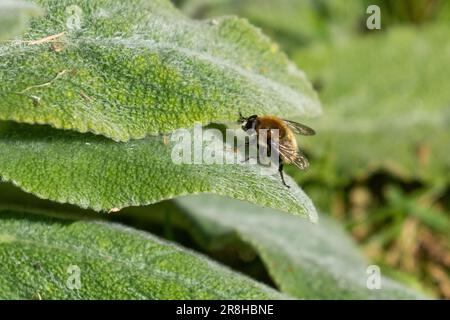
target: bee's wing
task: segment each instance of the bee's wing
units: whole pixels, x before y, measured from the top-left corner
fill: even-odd
[[[303,153],[299,150],[293,149],[281,144],[279,145],[278,146],[278,150],[281,156],[282,155],[289,162],[293,164],[297,167],[302,170],[305,170],[309,165],[309,163],[307,159]]]
[[[305,125],[292,121],[284,119],[283,118],[284,123],[293,131],[298,134],[305,135],[315,135],[315,131],[311,128]]]

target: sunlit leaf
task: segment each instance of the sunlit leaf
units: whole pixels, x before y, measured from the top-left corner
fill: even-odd
[[[313,116],[321,113],[317,96],[303,72],[296,68],[270,40],[246,21],[235,17],[228,17],[205,21],[195,21],[186,17],[165,0],[108,1],[104,0],[36,0],[47,11],[46,16],[33,20],[30,31],[22,37],[22,42],[0,44],[0,119],[28,123],[45,123],[55,127],[99,134],[122,141],[191,126],[196,122],[206,123],[213,122],[236,121],[239,111],[245,114],[275,114],[293,117]]]
[[[188,15],[199,18],[212,17],[227,14],[234,14],[248,19],[252,23],[261,28],[286,49],[290,51],[300,46],[304,46],[317,41],[338,38],[345,38],[360,30],[360,19],[365,13],[365,5],[360,1],[316,0],[216,0],[183,0],[180,6]]]
[[[24,190],[43,198],[65,203],[75,204],[84,208],[107,211],[120,209],[124,207],[149,204],[181,195],[201,193],[212,193],[249,201],[264,206],[276,208],[307,217],[312,221],[317,221],[317,213],[311,201],[290,177],[285,177],[292,188],[285,187],[276,171],[271,175],[265,174],[261,166],[247,164],[237,158],[234,164],[175,164],[172,158],[173,146],[179,143],[168,138],[154,136],[122,143],[118,143],[104,137],[58,130],[43,126],[18,125],[10,123],[0,136],[0,175],[4,180],[13,182]],[[218,146],[224,155],[235,156],[234,151],[224,148],[221,139],[203,145],[204,149],[199,149],[201,158],[205,149],[212,146]],[[192,161],[196,151],[192,145]],[[191,143],[195,143],[194,136]]]

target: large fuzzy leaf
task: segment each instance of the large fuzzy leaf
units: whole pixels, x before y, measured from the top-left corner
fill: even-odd
[[[121,141],[190,126],[195,122],[208,123],[212,121],[235,121],[239,111],[245,114],[275,114],[292,117],[320,114],[320,105],[313,89],[303,73],[299,70],[258,30],[245,21],[234,17],[221,18],[207,21],[196,21],[185,17],[166,0],[134,0],[125,2],[116,0],[41,0],[37,2],[48,12],[43,18],[34,20],[30,32],[23,36],[24,43],[3,43],[0,47],[0,119],[29,123],[45,123],[55,127],[99,134]]]
[[[305,50],[299,51],[295,59],[323,88],[320,93],[326,107],[326,117],[319,121],[312,120],[308,123],[318,130],[318,135],[313,139],[305,139],[303,144],[316,159],[309,177],[313,179],[318,177],[327,181],[347,181],[355,176],[359,177],[382,168],[406,179],[416,178],[428,181],[448,181],[450,169],[450,154],[447,149],[450,144],[450,92],[447,79],[450,72],[450,65],[447,60],[450,55],[449,25],[435,25],[420,29],[394,28],[379,35],[326,45],[321,45]]]
[[[0,41],[10,40],[15,36],[21,33],[26,27],[30,18],[41,14],[41,10],[35,5],[23,1],[17,0],[0,0]]]
[[[248,19],[254,24],[262,28],[264,32],[269,34],[287,50],[291,50],[319,40],[328,40],[332,38],[345,38],[354,31],[359,30],[360,19],[365,13],[366,6],[360,1],[318,0],[214,0],[182,0],[180,6],[184,12],[195,17],[212,17],[225,14],[235,14]]]
[[[313,225],[297,217],[282,214],[272,209],[258,207],[239,201],[212,196],[192,196],[178,198],[171,202],[162,203],[152,207],[127,209],[134,218],[161,222],[168,221],[185,229],[201,244],[208,249],[218,250],[234,243],[236,238],[252,247],[261,258],[273,280],[283,292],[298,298],[317,299],[410,299],[421,298],[421,295],[385,277],[381,278],[381,289],[369,290],[366,284],[369,276],[367,272],[368,263],[361,255],[356,246],[338,225],[329,218],[322,216],[319,225]]]
[[[258,165],[247,165],[236,163],[232,165],[218,164],[175,164],[171,157],[174,142],[158,137],[149,137],[124,143],[118,143],[103,137],[53,129],[46,126],[33,126],[8,123],[0,136],[0,176],[5,180],[13,182],[24,190],[53,201],[75,204],[82,207],[108,211],[134,205],[144,205],[185,194],[202,193],[213,193],[253,202],[260,205],[277,208],[295,214],[306,216],[313,221],[317,221],[317,214],[313,205],[309,199],[290,177],[286,179],[293,186],[288,189],[282,183],[278,175],[262,175]],[[218,140],[204,145],[204,149],[216,145],[223,149],[222,141]],[[223,154],[231,154],[231,150],[225,149]]]
[[[243,276],[188,250],[161,240],[149,234],[119,225],[96,221],[76,221],[69,219],[53,218],[22,212],[0,209],[0,298],[5,299],[276,299],[285,297],[274,290]]]

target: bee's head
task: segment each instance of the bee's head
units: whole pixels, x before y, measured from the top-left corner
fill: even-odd
[[[241,113],[239,113],[239,118],[238,123],[242,123],[242,128],[244,131],[248,131],[250,129],[255,129],[257,115],[252,115],[249,117],[243,117]]]

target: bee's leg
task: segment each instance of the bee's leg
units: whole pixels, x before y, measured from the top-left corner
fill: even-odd
[[[276,149],[272,150],[277,153],[279,162],[278,172],[279,172],[283,185],[287,187],[288,188],[290,188],[290,186],[286,184],[285,179],[284,181],[283,166],[283,161],[281,156],[278,150]],[[271,144],[270,142],[269,147],[270,152],[272,152]]]
[[[246,140],[244,146],[244,151],[245,159],[241,162],[243,163],[248,162],[250,159],[250,155],[247,156],[247,150],[250,144],[249,141]]]
[[[280,174],[283,185],[287,187],[288,188],[290,188],[290,186],[286,184],[285,179],[284,181],[283,168],[283,163],[281,158],[280,156],[279,166],[278,170]]]
[[[245,143],[245,154],[246,156],[243,162],[242,160],[243,164],[244,162],[248,162],[249,161],[251,157],[250,156],[250,151],[249,147],[251,142],[247,141]],[[259,144],[255,145],[257,146],[257,155],[260,153],[258,153],[259,151]],[[247,154],[247,149],[249,149],[248,151],[249,151],[249,155],[247,157],[246,153]]]
[[[248,140],[246,140],[245,145],[245,151],[246,157],[244,161],[245,162],[249,161],[250,159],[250,150],[249,153],[248,157],[247,155],[247,149],[249,149],[250,143]]]

